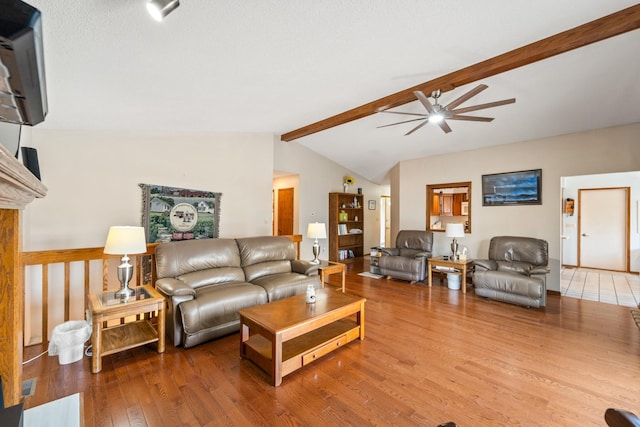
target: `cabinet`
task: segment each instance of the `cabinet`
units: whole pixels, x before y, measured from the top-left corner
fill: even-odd
[[[363,195],[350,193],[329,193],[329,260],[334,261],[344,261],[356,257],[362,257],[364,254],[363,248],[364,238],[364,222]]]
[[[462,210],[462,203],[466,201],[466,194],[462,193],[456,193],[452,194],[433,194],[433,202],[431,208],[431,215],[436,216],[458,216],[463,215]]]

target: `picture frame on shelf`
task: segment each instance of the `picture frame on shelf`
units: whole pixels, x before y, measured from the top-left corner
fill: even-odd
[[[371,210],[375,210],[376,208],[376,201],[374,200],[369,200],[368,203],[368,209]]]

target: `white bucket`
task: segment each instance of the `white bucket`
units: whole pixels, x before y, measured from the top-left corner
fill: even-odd
[[[461,285],[460,280],[461,274],[459,273],[447,273],[447,284],[449,289],[455,290],[459,290]]]
[[[83,356],[84,352],[84,344],[80,344],[74,346],[60,349],[58,355],[58,360],[60,365],[69,364],[81,360]]]
[[[84,343],[88,340],[91,335],[91,325],[87,322],[83,320],[81,321],[68,321],[54,327],[52,331],[51,338],[49,343],[48,354],[51,356],[58,355],[59,364],[63,365],[75,362],[82,359],[84,352]]]

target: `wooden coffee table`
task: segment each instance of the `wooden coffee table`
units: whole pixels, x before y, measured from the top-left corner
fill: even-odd
[[[356,339],[364,340],[364,312],[365,298],[342,293],[329,289],[316,290],[316,303],[306,304],[304,294],[245,309],[239,310],[241,330],[240,353],[241,358],[251,360],[270,375],[274,386],[280,386],[283,377],[340,347]]]

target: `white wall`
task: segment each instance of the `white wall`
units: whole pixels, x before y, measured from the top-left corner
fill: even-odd
[[[299,231],[304,237],[301,247],[301,259],[313,259],[312,249],[313,239],[306,238],[306,230],[309,222],[323,222],[328,225],[328,192],[343,192],[342,182],[345,175],[354,176],[355,183],[349,191],[355,193],[358,187],[363,188],[365,223],[364,242],[365,254],[370,247],[377,246],[379,242],[379,222],[380,196],[389,194],[388,186],[381,186],[371,182],[326,158],[317,154],[296,142],[283,142],[274,137],[274,168],[281,173],[299,176],[299,186],[297,190],[299,213]],[[328,240],[320,240],[321,252],[320,259],[327,259]],[[376,200],[376,210],[368,210],[368,200]]]
[[[630,270],[634,272],[640,271],[640,245],[638,201],[640,200],[640,172],[630,172],[626,173],[619,173],[579,176],[563,177],[563,199],[572,198],[575,202],[575,213],[571,216],[562,214],[562,265],[578,265],[578,217],[579,213],[578,198],[578,190],[585,189],[622,187],[630,187],[630,238],[629,242],[630,258]]]
[[[47,197],[32,202],[25,210],[23,250],[63,249],[81,247],[98,247],[104,245],[109,225],[141,225],[141,192],[138,183],[157,184],[186,188],[222,192],[221,203],[220,237],[234,237],[271,234],[271,192],[273,172],[273,147],[271,134],[249,134],[149,133],[79,131],[50,131],[33,128],[32,133],[23,144],[37,148],[43,183],[48,187]]]
[[[561,177],[566,176],[635,171],[640,169],[640,124],[629,125],[494,147],[477,150],[401,162],[398,176],[399,192],[393,203],[399,203],[399,228],[392,230],[392,240],[399,229],[424,229],[426,207],[425,188],[427,184],[472,181],[472,233],[459,241],[468,248],[471,257],[486,257],[490,237],[497,235],[517,235],[541,238],[548,241],[551,261],[554,271],[549,283],[549,290],[559,290],[559,272],[561,224]],[[481,175],[485,174],[524,170],[542,168],[542,205],[527,206],[483,207],[481,199]],[[449,240],[441,232],[434,235],[434,253],[438,255],[448,253]],[[392,190],[394,185],[392,176]]]

